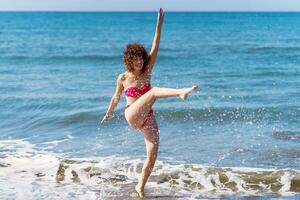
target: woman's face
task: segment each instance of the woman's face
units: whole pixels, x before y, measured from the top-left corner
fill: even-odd
[[[133,62],[134,70],[138,71],[142,70],[144,63],[144,61],[142,57],[141,56],[137,56],[139,57],[134,58]]]

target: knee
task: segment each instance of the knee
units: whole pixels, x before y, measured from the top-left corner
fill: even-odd
[[[154,163],[156,161],[158,154],[158,148],[154,148],[156,149],[153,149],[151,153],[147,156],[147,159],[152,163]]]
[[[156,161],[158,155],[157,150],[152,156],[153,161]]]
[[[148,157],[147,156],[147,160],[146,158],[148,165],[148,166],[152,166],[152,168],[155,164],[157,157],[157,155],[152,155]]]

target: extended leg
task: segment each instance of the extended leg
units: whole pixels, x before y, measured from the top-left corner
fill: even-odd
[[[188,93],[189,93],[197,89],[197,86],[192,86],[194,87],[179,89],[167,88],[163,88],[155,87],[143,95],[132,104],[131,104],[129,108],[126,109],[125,116],[129,124],[134,128],[140,129],[146,120],[148,114],[152,106],[156,100],[156,99],[161,98],[165,98],[178,96],[182,99],[185,100],[187,97]]]

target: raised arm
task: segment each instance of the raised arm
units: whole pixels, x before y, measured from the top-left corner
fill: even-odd
[[[151,50],[149,55],[148,66],[147,64],[148,69],[147,69],[150,74],[152,70],[155,63],[155,62],[157,55],[159,47],[161,32],[162,25],[163,23],[164,13],[162,8],[161,7],[158,13],[157,23],[154,37]]]
[[[116,88],[115,92],[111,99],[110,103],[108,107],[108,109],[101,122],[102,123],[106,122],[111,116],[115,108],[119,102],[121,97],[122,91],[124,90],[123,83],[123,76],[121,73],[117,79]]]

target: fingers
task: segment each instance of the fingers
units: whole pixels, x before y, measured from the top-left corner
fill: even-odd
[[[101,122],[101,124],[105,123],[109,120],[107,119],[103,119]]]
[[[158,19],[157,17],[158,23],[162,24],[163,23],[164,13],[163,9],[161,7],[158,12]]]
[[[160,8],[158,13],[160,17],[163,17],[164,13],[163,9],[161,8]]]
[[[102,120],[101,123],[101,124],[108,121],[109,117],[110,116],[105,115]]]
[[[163,14],[163,9],[161,7],[159,10],[159,14]]]

